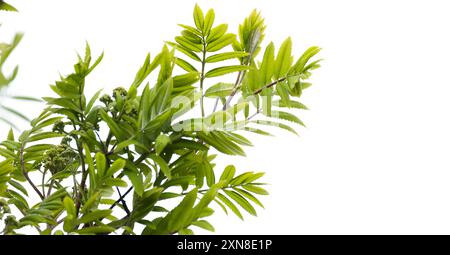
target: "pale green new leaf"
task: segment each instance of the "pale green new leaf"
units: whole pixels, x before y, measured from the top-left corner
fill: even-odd
[[[193,15],[195,24],[198,30],[203,31],[204,19],[204,15],[200,7],[199,7],[197,3],[195,6]]]
[[[303,72],[305,66],[311,57],[312,58],[314,56],[322,49],[316,46],[311,46],[313,47],[308,48],[303,54],[292,67],[290,71],[290,73],[295,74],[299,74]]]
[[[292,48],[292,41],[290,37],[289,36],[282,44],[277,55],[275,62],[274,74],[274,78],[277,79],[286,75],[290,68],[293,61],[293,58],[291,54]]]
[[[209,34],[214,22],[215,16],[214,10],[213,9],[209,9],[205,16],[202,32],[203,31],[205,35],[207,35]]]
[[[228,28],[228,25],[226,24],[221,24],[212,29],[211,30],[206,40],[206,41],[208,44],[222,37],[226,32]]]
[[[231,44],[236,40],[236,36],[233,34],[226,34],[221,37],[213,41],[206,46],[206,51],[209,52],[214,52],[220,50],[225,47]]]

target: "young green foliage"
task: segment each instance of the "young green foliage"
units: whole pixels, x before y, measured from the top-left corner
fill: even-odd
[[[216,16],[213,10],[204,11],[196,4],[193,15],[193,25],[182,25],[181,35],[164,47],[152,60],[149,54],[128,88],[119,87],[107,94],[96,93],[90,97],[85,94],[86,79],[102,59],[103,54],[93,61],[88,44],[83,57],[79,56],[72,73],[62,77],[51,86],[56,95],[44,98],[48,107],[36,118],[31,121],[31,128],[15,137],[12,131],[0,145],[0,217],[5,217],[3,234],[21,234],[24,227],[31,226],[41,234],[192,234],[195,227],[213,231],[215,227],[205,219],[214,213],[212,207],[216,206],[243,219],[245,214],[257,215],[257,207],[264,207],[258,196],[269,195],[260,179],[265,175],[259,172],[246,172],[239,174],[233,165],[229,165],[221,172],[214,163],[217,153],[221,154],[245,156],[244,146],[253,146],[245,136],[248,131],[266,135],[267,132],[252,126],[275,126],[296,133],[285,121],[303,125],[302,121],[289,109],[308,109],[296,99],[309,84],[305,82],[318,65],[318,61],[308,61],[320,50],[315,47],[309,49],[294,63],[291,40],[287,39],[277,51],[273,43],[269,43],[261,60],[255,60],[262,47],[265,26],[260,14],[254,11],[244,21],[237,36],[229,32],[226,24],[215,24]],[[210,114],[206,112],[206,100],[216,100],[216,106]],[[194,118],[188,118],[183,115],[199,107],[201,114]],[[145,83],[151,73],[158,71],[157,80]],[[236,82],[229,81],[225,75],[237,73]],[[31,205],[31,193],[39,198],[39,203]],[[223,82],[211,84],[211,77],[222,78]],[[10,206],[16,209],[22,214],[11,214]],[[164,200],[172,201],[173,207],[168,207]],[[139,225],[144,231],[136,233]]]
[[[12,106],[4,103],[5,99],[19,101],[41,101],[31,97],[21,96],[12,96],[8,95],[3,92],[13,81],[16,77],[19,69],[18,66],[15,66],[11,74],[5,74],[3,70],[5,63],[11,54],[16,48],[19,44],[23,37],[22,33],[16,33],[11,43],[0,43],[0,121],[18,130],[17,126],[16,126],[12,120],[8,118],[8,114],[17,118],[24,120],[28,122],[29,120],[26,116]],[[14,7],[2,1],[0,4],[0,10],[11,11],[17,11]]]

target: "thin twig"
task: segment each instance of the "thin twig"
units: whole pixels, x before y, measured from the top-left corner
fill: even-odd
[[[239,71],[237,78],[234,85],[231,93],[224,104],[222,109],[225,110],[229,107],[228,106],[235,95],[237,93],[239,86],[238,86],[239,84],[243,78],[245,74],[243,71]],[[241,76],[242,74],[242,78],[241,80]]]
[[[76,208],[77,214],[79,210],[81,205],[81,193],[83,193],[85,192],[85,188],[88,175],[88,171],[86,170],[83,153],[83,150],[79,142],[79,141],[76,142],[77,146],[77,149],[79,154],[80,162],[82,169],[82,178],[80,183],[79,194],[77,194],[76,199]]]
[[[111,205],[110,209],[113,209],[119,202],[124,201],[124,198],[133,190],[133,186],[132,186],[122,195],[121,196],[119,192],[119,199],[118,199]],[[134,164],[138,164],[145,160],[147,158],[148,154],[149,153],[143,153],[134,163]]]
[[[55,180],[53,178],[50,183],[50,185],[47,191],[47,197],[49,197],[51,193],[54,183]]]
[[[252,115],[247,118],[246,121],[249,121],[250,120],[259,114],[262,110],[261,108],[259,109]]]
[[[123,208],[125,211],[128,217],[131,213],[124,198],[122,198],[122,195],[118,187],[116,187],[116,191],[118,192]],[[130,188],[126,191],[131,191]]]
[[[216,110],[218,105],[219,99],[220,98],[216,98],[216,99],[212,112],[213,114]]]
[[[111,205],[109,209],[113,209],[118,203],[124,201],[124,198],[132,191],[133,187],[130,187],[122,196],[119,191],[119,199],[118,199]],[[127,215],[130,215],[130,211],[128,209]]]
[[[283,81],[287,79],[287,77],[282,77],[284,78],[281,78],[260,88],[253,92],[253,95],[256,95],[260,93],[265,89],[269,88],[277,84],[278,83]]]
[[[20,159],[21,169],[22,173],[28,182],[39,196],[43,201],[45,198],[44,196],[39,190],[30,178],[27,171],[26,171],[25,167],[24,154],[23,156],[24,150],[24,146],[23,143],[20,149]]]

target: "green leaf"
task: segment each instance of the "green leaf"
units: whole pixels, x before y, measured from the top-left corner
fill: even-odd
[[[228,165],[224,170],[220,178],[221,181],[225,181],[226,184],[228,184],[233,178],[236,171],[235,167],[232,165]]]
[[[193,212],[193,207],[197,197],[198,189],[194,189],[188,193],[178,206],[173,209],[160,223],[162,225],[167,224],[167,229],[169,233],[177,231],[180,229],[184,228],[190,224],[190,219]]]
[[[296,116],[290,113],[281,111],[277,111],[273,110],[270,117],[277,118],[285,120],[296,123],[300,125],[305,126],[303,122]]]
[[[273,121],[267,120],[255,120],[257,121],[252,121],[250,122],[256,123],[261,125],[265,125],[277,127],[281,128],[293,133],[293,134],[298,135],[298,134],[294,129],[289,126],[285,124]]]
[[[14,141],[15,140],[14,137],[14,133],[11,127],[10,129],[7,136],[7,140],[10,141]]]
[[[36,124],[33,128],[33,132],[37,130],[39,130],[45,127],[52,125],[56,122],[64,118],[62,117],[52,117],[54,118],[50,118]]]
[[[90,192],[94,191],[96,187],[97,183],[97,176],[95,173],[95,169],[94,164],[89,147],[86,143],[83,143],[83,147],[85,151],[86,159],[86,163],[88,164],[89,182]]]
[[[16,8],[9,4],[5,2],[1,1],[0,4],[0,10],[5,11],[18,12],[18,10]]]
[[[197,28],[201,31],[203,31],[204,21],[204,16],[202,11],[200,7],[199,7],[197,3],[194,8],[194,12],[193,15],[195,24]]]
[[[125,174],[129,179],[134,188],[135,192],[140,196],[142,196],[144,191],[144,184],[142,179],[142,175],[139,172],[130,170],[128,170],[128,169],[124,171]]]
[[[96,162],[96,164],[98,172],[99,177],[101,177],[105,176],[106,170],[106,159],[104,154],[100,152],[97,152],[95,156]]]
[[[198,34],[187,29],[186,29],[181,32],[181,33],[184,38],[195,44],[202,44],[202,39],[201,35],[199,36]]]
[[[56,222],[52,219],[48,217],[43,216],[38,214],[34,214],[30,213],[31,214],[28,214],[21,219],[20,218],[20,223],[27,225],[38,225],[39,223],[56,224]],[[28,224],[29,223],[31,224]]]
[[[209,9],[205,16],[202,32],[203,31],[205,35],[207,35],[209,34],[211,29],[214,22],[215,16],[214,10],[213,9]]]
[[[229,140],[238,144],[247,146],[251,146],[253,145],[249,140],[242,136],[238,134],[230,132],[222,132],[221,134],[225,137],[229,139]]]
[[[275,62],[274,75],[275,79],[277,79],[286,75],[290,68],[293,61],[292,54],[291,56],[292,45],[292,41],[290,37],[289,36],[282,44],[277,55],[277,57]]]
[[[76,215],[76,209],[73,200],[68,196],[66,196],[63,200],[63,204],[66,211],[68,215],[70,215],[74,217],[75,219]]]
[[[228,28],[228,25],[226,24],[220,24],[211,30],[206,40],[206,41],[208,44],[222,37],[226,32]]]
[[[154,119],[145,124],[145,125],[142,130],[142,131],[147,132],[151,132],[151,133],[155,132],[159,133],[160,132],[160,128],[169,120],[172,115],[172,110],[170,109],[168,109],[154,118]]]
[[[311,58],[319,52],[320,52],[321,48],[317,47],[318,46],[314,46],[309,48],[303,53],[303,54],[292,67],[290,71],[290,73],[295,74],[299,74],[303,72],[306,64],[309,60]]]
[[[175,63],[183,69],[188,72],[197,72],[198,74],[198,70],[196,68],[186,61],[180,58],[176,58]]]
[[[32,142],[47,139],[53,138],[60,137],[64,136],[64,134],[59,134],[51,132],[42,132],[44,133],[39,133],[28,138],[27,141],[28,142]]]
[[[240,185],[247,183],[246,180],[254,176],[253,172],[245,172],[234,178],[230,183],[231,186],[235,186]]]
[[[207,135],[206,133],[202,132],[198,132],[197,135],[203,141],[217,149],[219,151],[229,155],[238,155],[245,156],[245,152],[237,145],[229,140],[218,132],[212,131]]]
[[[99,90],[98,90],[90,100],[87,105],[85,111],[85,113],[89,113],[93,106],[95,102],[98,98],[100,94],[102,91],[102,89],[101,89]]]
[[[243,197],[238,193],[234,191],[224,190],[225,193],[237,203],[244,209],[252,215],[257,216],[256,211],[252,205]]]
[[[8,182],[9,184],[15,188],[20,191],[27,196],[28,196],[28,193],[25,187],[23,187],[20,183],[15,181],[11,179]],[[5,173],[2,171],[7,170],[8,170],[8,168],[1,166],[0,167],[0,175],[2,175]],[[10,170],[12,171],[12,167]]]
[[[195,52],[202,52],[203,49],[203,45],[194,43],[191,41],[182,36],[177,36],[176,38],[175,36],[175,41],[180,45],[189,50]]]
[[[190,72],[182,75],[178,75],[173,77],[173,84],[174,88],[191,85],[196,82],[200,79],[200,74],[197,72]]]
[[[196,35],[197,36],[201,38],[202,36],[202,32],[198,29],[191,26],[186,25],[182,24],[178,24],[178,25],[191,33]]]
[[[116,229],[112,227],[108,226],[104,225],[106,226],[98,226],[88,227],[75,231],[77,233],[81,235],[94,234],[107,234],[115,231]]]
[[[104,218],[112,214],[112,210],[108,209],[105,210],[99,210],[93,211],[82,216],[78,221],[80,223],[84,224]]]
[[[100,109],[99,112],[101,117],[107,124],[111,131],[117,138],[121,140],[125,140],[125,134],[124,132],[116,122],[102,109]]]
[[[276,91],[278,95],[281,99],[281,101],[285,104],[289,106],[290,99],[289,96],[289,92],[287,86],[288,86],[286,81],[282,81],[282,82],[277,83],[276,87]]]
[[[208,221],[204,220],[198,220],[200,221],[196,221],[192,223],[192,225],[202,228],[209,231],[214,232],[215,230],[214,228]]]
[[[311,86],[313,85],[310,83],[304,82],[300,82],[301,88],[303,90],[310,87]]]
[[[126,164],[126,160],[120,158],[113,162],[112,164],[108,170],[106,171],[106,175],[104,175],[109,177],[112,176],[117,172],[124,168]]]
[[[100,192],[96,192],[86,201],[81,209],[82,214],[83,213],[87,213],[96,203],[100,195]]]
[[[272,78],[274,71],[274,67],[275,61],[274,56],[275,48],[273,43],[271,42],[266,48],[261,65],[260,69],[262,76],[263,74],[263,79],[264,83],[269,83],[272,79]]]
[[[217,97],[225,97],[230,95],[233,90],[234,86],[234,84],[232,83],[226,83],[220,82],[208,88],[205,92],[205,96],[208,97],[216,98]]]
[[[236,40],[236,36],[233,34],[226,34],[216,40],[213,41],[206,46],[206,51],[209,52],[214,52],[220,50],[225,47],[231,44]]]
[[[149,156],[147,156],[160,166],[160,169],[163,174],[169,179],[173,178],[171,176],[171,174],[170,169],[168,165],[164,159],[159,156],[155,154],[149,154]]]
[[[104,180],[105,185],[112,187],[114,186],[119,187],[127,187],[128,185],[129,184],[125,181],[121,179],[117,178],[108,178]]]
[[[207,147],[201,143],[193,141],[192,140],[180,139],[170,145],[171,148],[176,149],[182,149],[197,150],[204,151],[208,150],[208,147]]]
[[[264,205],[253,195],[247,191],[234,187],[234,190],[238,192],[241,195],[247,199],[248,199],[256,204],[261,207],[264,208]]]
[[[94,63],[94,64],[91,65],[87,71],[85,75],[87,75],[92,71],[94,70],[97,65],[101,62],[104,56],[104,52],[102,52],[99,57],[98,57]]]
[[[170,79],[166,80],[157,92],[157,100],[155,105],[156,109],[156,113],[159,114],[163,112],[167,108],[170,103],[171,99],[171,95],[173,88],[173,78],[168,78]]]
[[[237,65],[233,65],[231,66],[227,66],[215,68],[209,71],[204,76],[208,78],[220,76],[230,73],[247,70],[250,68],[247,66]]]
[[[297,101],[291,100],[290,99],[289,104],[285,104],[285,103],[280,100],[277,100],[273,102],[274,107],[275,106],[282,107],[288,107],[288,105],[291,107],[289,108],[293,108],[305,110],[310,110],[305,105]]]
[[[140,68],[137,73],[136,72],[135,78],[130,88],[132,87],[134,88],[138,88],[149,74],[158,66],[160,59],[161,55],[157,55],[157,57],[151,63],[150,59],[150,54],[147,54],[144,63]]]
[[[129,139],[119,143],[114,150],[115,153],[117,153],[124,149],[125,148],[131,146],[129,145],[134,145],[138,148],[142,149],[146,151],[148,151],[148,150],[144,145],[137,141],[133,139]]]
[[[229,52],[221,53],[209,56],[210,57],[207,57],[205,61],[208,63],[213,63],[222,61],[235,58],[241,58],[249,55],[245,52],[241,52],[237,51],[238,52]]]
[[[187,48],[181,45],[175,43],[169,42],[165,42],[169,45],[173,47],[178,51],[179,51],[192,59],[197,61],[200,62],[201,62],[201,60],[199,56]]]
[[[2,156],[6,158],[15,158],[15,154],[12,152],[8,150],[1,148],[0,149],[0,156]]]
[[[31,146],[24,149],[24,152],[39,152],[48,150],[54,147],[55,147],[55,145],[49,144],[38,144]]]
[[[241,213],[238,208],[234,205],[232,201],[230,201],[227,197],[220,193],[218,193],[217,196],[227,207],[231,209],[232,212],[236,214],[242,221],[243,219],[243,217]]]
[[[159,155],[164,149],[171,141],[170,137],[164,134],[162,134],[158,136],[155,141],[155,150],[157,155]]]
[[[247,190],[253,193],[261,195],[268,195],[269,193],[264,189],[256,185],[248,184],[244,185],[242,187]]]
[[[155,188],[153,189],[145,192],[142,197],[137,199],[136,204],[130,216],[130,220],[135,221],[137,221],[143,218],[150,212],[151,212],[154,206],[158,201],[160,196],[163,189],[161,188]]]
[[[194,232],[191,230],[187,228],[183,229],[182,229],[178,231],[178,234],[181,235],[194,235]]]

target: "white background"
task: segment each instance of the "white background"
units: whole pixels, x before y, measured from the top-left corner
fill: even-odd
[[[267,172],[265,181],[269,182],[270,197],[263,199],[267,209],[259,211],[259,217],[247,216],[243,223],[235,216],[225,217],[219,208],[211,221],[220,234],[450,234],[450,102],[449,98],[450,86],[450,39],[448,26],[450,19],[448,1],[348,1],[297,1],[266,1],[246,0],[198,1],[204,10],[214,6],[217,22],[230,22],[230,31],[237,32],[237,26],[252,9],[257,8],[267,19],[266,43],[272,40],[279,46],[286,36],[292,36],[296,57],[313,44],[323,48],[320,57],[325,59],[322,68],[315,71],[312,81],[314,86],[304,93],[302,101],[312,109],[299,115],[309,128],[299,130],[300,138],[284,132],[276,132],[276,137],[254,137],[255,147],[247,149],[248,158],[227,157],[221,158],[221,166],[232,162],[242,171],[254,170]],[[119,86],[128,87],[147,52],[157,53],[165,40],[170,40],[179,33],[178,23],[192,24],[192,11],[195,2],[183,0],[173,1],[105,1],[9,0],[20,10],[19,14],[0,14],[2,24],[0,39],[6,40],[16,31],[25,31],[25,38],[9,62],[20,63],[20,75],[9,92],[37,96],[51,95],[48,85],[58,78],[58,73],[66,73],[71,70],[76,51],[82,52],[86,39],[91,44],[94,54],[106,51],[104,61],[93,74],[88,86],[89,93],[103,87],[107,91]],[[41,106],[23,104],[16,107],[32,116],[42,110]],[[0,134],[6,134],[6,127],[0,126]]]

